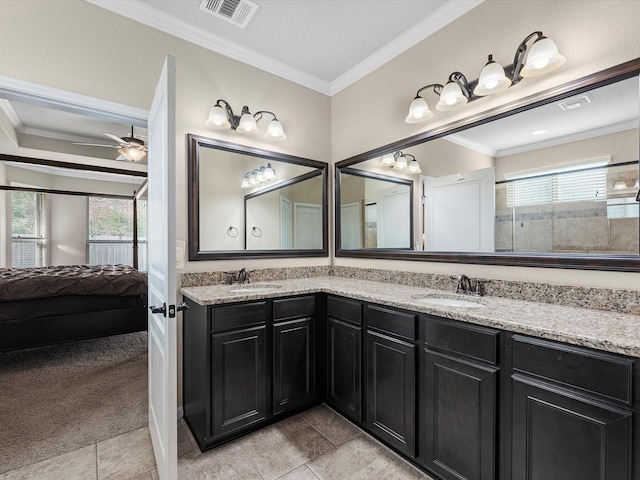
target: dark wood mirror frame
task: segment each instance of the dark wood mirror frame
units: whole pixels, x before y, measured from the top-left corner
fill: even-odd
[[[188,157],[188,245],[189,261],[203,261],[229,259],[313,257],[328,257],[328,164],[323,162],[308,159],[204,137],[191,134],[187,134]],[[255,250],[225,250],[206,251],[200,250],[200,221],[199,198],[200,194],[199,175],[199,153],[201,148],[210,148],[277,161],[317,168],[322,176],[322,203],[323,209],[322,216],[323,228],[322,249]]]
[[[429,130],[341,161],[336,163],[336,192],[339,192],[339,178],[340,170],[363,161],[429,141],[479,125],[572,96],[640,74],[640,58],[638,58],[547,90],[457,121]],[[596,255],[562,254],[480,253],[405,251],[379,249],[345,250],[340,248],[340,230],[336,227],[335,232],[336,257],[371,258],[384,259],[477,264],[595,270],[640,272],[640,255]],[[340,226],[340,203],[337,197],[335,208],[335,224]]]

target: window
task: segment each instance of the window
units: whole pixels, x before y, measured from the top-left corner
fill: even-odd
[[[88,197],[88,207],[89,211],[87,257],[88,263],[93,265],[104,264],[120,264],[133,265],[133,202],[129,199],[124,199],[97,197]],[[138,201],[138,269],[146,271],[146,201]]]
[[[24,191],[13,191],[11,196],[12,222],[12,266],[18,268],[40,267],[46,265],[47,251],[46,226],[46,198],[44,194]]]
[[[607,168],[602,168],[552,174],[514,180],[507,184],[507,206],[512,207],[517,207],[536,204],[590,201],[605,201],[607,197]]]

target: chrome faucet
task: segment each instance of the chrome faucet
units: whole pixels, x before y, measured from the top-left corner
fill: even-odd
[[[458,281],[456,292],[456,293],[461,294],[470,294],[472,289],[471,286],[471,280],[464,274],[457,277]]]
[[[242,284],[246,284],[250,283],[250,275],[251,271],[245,268],[243,268],[238,272],[237,281],[238,283]]]
[[[465,275],[463,275],[450,277],[457,280],[457,284],[456,293],[461,294],[467,294],[475,296],[484,296],[483,286],[485,283],[489,283],[491,281],[488,279],[481,279],[483,278],[472,279]]]

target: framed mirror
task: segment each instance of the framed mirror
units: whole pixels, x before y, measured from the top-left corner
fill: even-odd
[[[640,58],[621,65],[457,122],[446,125],[336,163],[336,256],[504,265],[635,271],[640,271],[640,258],[638,209],[640,138],[639,130],[640,94]],[[414,186],[412,220],[413,232],[410,247],[400,251],[369,245],[354,246],[342,232],[344,199],[350,195],[350,173],[353,169],[409,180]],[[409,169],[405,158],[416,159],[415,168]]]
[[[328,210],[327,203],[328,165],[325,163],[189,134],[188,139],[188,201],[189,217],[188,228],[189,260],[211,260],[232,258],[328,256]]]

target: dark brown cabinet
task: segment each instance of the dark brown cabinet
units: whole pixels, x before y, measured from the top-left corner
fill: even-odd
[[[276,414],[300,408],[315,401],[315,348],[314,323],[313,318],[309,317],[274,324],[273,331],[273,413]]]
[[[362,421],[362,355],[361,351],[362,339],[361,314],[361,303],[356,301],[344,299],[339,297],[328,296],[327,303],[327,378],[326,401],[330,406],[358,423]]]
[[[512,409],[512,479],[517,480],[545,480],[550,479],[575,480],[629,480],[638,478],[637,466],[633,469],[633,373],[633,360],[620,356],[514,334],[513,341]]]
[[[447,480],[494,480],[496,475],[498,415],[497,408],[498,381],[497,354],[498,331],[425,315],[422,320],[422,335],[425,345],[422,356],[422,399],[421,403],[422,423],[422,461],[425,466]]]
[[[212,345],[213,439],[219,438],[265,419],[267,415],[266,334],[266,325],[257,327],[212,335]]]
[[[384,441],[409,457],[415,457],[416,449],[416,344],[416,314],[374,305],[366,305],[365,318],[367,326],[366,340],[366,424],[369,430]]]

